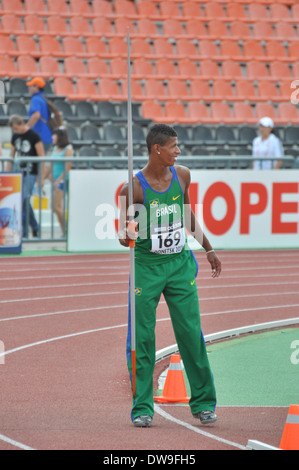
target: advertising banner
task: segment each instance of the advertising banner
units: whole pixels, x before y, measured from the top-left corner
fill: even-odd
[[[191,170],[190,199],[192,208],[209,240],[215,249],[244,249],[299,248],[299,170],[246,171],[242,170]],[[108,251],[123,250],[117,238],[119,211],[119,194],[122,186],[127,180],[127,170],[98,171],[73,170],[70,174],[70,181],[68,231],[68,251]],[[202,248],[190,235],[189,240],[191,249]]]
[[[0,254],[5,253],[20,253],[22,249],[22,173],[0,173]]]

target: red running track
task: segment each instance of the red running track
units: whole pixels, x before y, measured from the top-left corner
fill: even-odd
[[[130,421],[131,395],[126,365],[125,348],[127,328],[127,300],[129,261],[128,254],[99,254],[95,255],[67,255],[13,258],[2,258],[0,265],[0,343],[6,354],[0,358],[1,397],[0,418],[0,450],[23,449],[36,449],[169,450],[216,449],[231,450],[244,449],[250,437],[278,447],[288,410],[284,408],[252,408],[242,407],[217,409],[218,421],[213,427],[203,427],[192,416],[188,407],[159,405],[152,429],[135,429]],[[223,271],[219,279],[212,279],[204,253],[195,253],[199,263],[199,274],[197,280],[200,302],[203,334],[207,334],[251,324],[298,317],[299,305],[299,251],[280,251],[222,252]],[[162,300],[157,310],[157,350],[175,344],[166,304]],[[156,378],[166,363],[157,365]]]

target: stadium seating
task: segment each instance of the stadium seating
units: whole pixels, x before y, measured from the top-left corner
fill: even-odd
[[[8,100],[1,108],[0,124],[6,122],[17,100],[21,100],[22,114],[28,109],[29,99],[25,83],[32,76],[42,76],[47,80],[48,94],[69,105],[62,107],[65,121],[71,126],[73,136],[79,136],[80,148],[91,141],[96,151],[101,138],[89,138],[85,141],[86,133],[81,128],[87,120],[98,126],[103,138],[103,123],[106,118],[113,123],[123,123],[124,117],[119,115],[127,98],[127,28],[130,30],[131,48],[132,98],[138,112],[133,117],[145,126],[151,122],[162,121],[192,128],[199,123],[209,125],[213,130],[214,147],[205,148],[209,154],[220,144],[216,137],[217,126],[224,125],[234,129],[235,135],[243,125],[254,125],[266,113],[281,127],[298,124],[298,105],[290,103],[292,81],[299,80],[299,31],[298,27],[299,5],[296,0],[216,0],[212,2],[205,0],[168,1],[156,0],[92,0],[2,0],[0,8],[0,52],[1,68],[0,77],[4,82]],[[105,102],[112,102],[114,111],[108,114]],[[102,105],[107,113],[104,119],[98,111]],[[250,151],[251,140],[248,132],[246,143]],[[186,145],[186,150],[192,152],[192,146]]]

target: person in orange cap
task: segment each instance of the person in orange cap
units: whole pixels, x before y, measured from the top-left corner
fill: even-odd
[[[48,153],[52,145],[52,132],[50,128],[47,123],[49,119],[50,115],[47,103],[45,99],[44,92],[45,87],[46,83],[44,79],[40,77],[36,77],[26,83],[29,88],[29,91],[31,96],[30,105],[28,113],[29,119],[28,123],[29,127],[39,134],[43,144],[46,154]]]

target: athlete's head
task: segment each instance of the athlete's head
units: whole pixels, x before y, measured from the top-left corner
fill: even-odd
[[[177,134],[175,130],[170,126],[163,124],[154,124],[150,129],[147,135],[146,140],[148,151],[150,153],[153,145],[158,144],[163,147],[167,141],[171,138],[173,137],[177,137]]]

